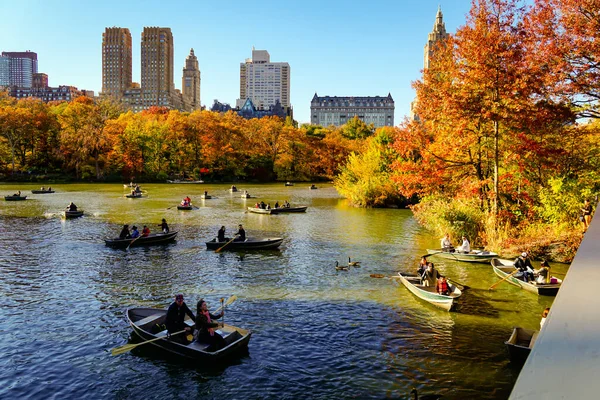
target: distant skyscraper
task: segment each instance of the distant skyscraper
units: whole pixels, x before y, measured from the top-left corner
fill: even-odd
[[[23,52],[2,52],[2,56],[8,58],[8,85],[27,88],[31,88],[33,81],[33,74],[38,72],[37,53],[29,51]],[[6,75],[6,60],[2,60],[0,63],[0,79],[6,80],[6,78],[2,78]]]
[[[256,50],[252,48],[252,59],[246,59],[245,63],[240,63],[240,97],[237,101],[237,107],[242,108],[248,98],[252,100],[255,107],[266,109],[274,105],[278,102],[286,109],[290,109],[290,65],[286,62],[271,63],[268,51],[264,50]]]
[[[448,34],[445,28],[445,24],[443,21],[443,15],[440,7],[438,7],[436,18],[433,28],[432,32],[428,34],[428,40],[424,48],[424,69],[428,69],[430,66],[430,58],[434,51],[436,46],[441,42],[448,38]],[[415,112],[415,107],[416,109],[418,99],[415,99],[410,106],[410,119],[419,119]]]
[[[121,97],[125,91],[131,87],[132,79],[132,38],[129,29],[125,28],[114,27],[112,28],[106,28],[103,34],[102,49],[102,94]]]
[[[182,88],[184,103],[192,110],[201,109],[200,96],[201,75],[197,58],[194,53],[194,49],[191,49],[189,54],[186,59],[184,69],[183,67]]]
[[[173,98],[175,94],[174,81],[174,50],[173,37],[170,28],[156,27],[144,27],[141,37],[141,88],[142,102],[145,109],[152,106],[173,107]]]
[[[443,15],[440,6],[437,12],[435,23],[432,32],[428,36],[428,40],[425,46],[424,51],[424,68],[430,68],[430,58],[436,46],[439,42],[443,41],[448,38],[448,35],[445,28],[445,24],[443,21]]]

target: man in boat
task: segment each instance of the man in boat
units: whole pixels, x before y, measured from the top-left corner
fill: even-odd
[[[266,209],[266,203],[265,205],[264,201],[261,201],[259,205],[259,208],[264,209]]]
[[[448,252],[453,252],[454,250],[454,248],[451,243],[449,234],[447,232],[444,237],[441,240],[441,247],[443,251]]]
[[[211,344],[207,350],[208,351],[213,352],[225,347],[226,343],[222,336],[213,329],[219,327],[219,324],[212,321],[221,318],[224,314],[223,309],[219,315],[214,315],[209,312],[207,303],[202,299],[200,299],[197,304],[196,326],[197,332],[195,337],[198,342]]]
[[[46,191],[45,187],[43,185],[40,190],[42,191]]]
[[[532,281],[534,278],[534,271],[531,263],[528,257],[528,252],[524,252],[514,261],[514,267],[521,272],[521,278],[526,282]]]
[[[239,229],[234,240],[235,241],[245,241],[246,237],[246,233],[241,223],[239,226]]]
[[[68,211],[77,211],[77,206],[72,202],[71,201],[67,208]]]
[[[144,224],[142,231],[142,237],[148,237],[150,234],[150,229],[145,225]]]
[[[423,285],[429,287],[436,288],[438,279],[441,275],[440,274],[435,268],[433,264],[434,263],[428,263],[427,268],[424,273],[423,276]]]
[[[450,293],[450,288],[446,280],[445,276],[440,276],[437,283],[437,290],[438,294],[448,296]]]
[[[187,335],[188,333],[192,333],[192,328],[190,327],[184,322],[186,314],[195,322],[196,318],[184,301],[183,295],[178,293],[175,297],[175,301],[170,305],[167,311],[166,320],[165,322],[169,335],[184,330],[187,332],[170,337],[171,340],[184,344],[188,344]]]
[[[21,195],[21,191],[20,190],[13,195],[14,196],[20,197]]]
[[[462,236],[462,242],[461,246],[458,247],[457,251],[461,253],[467,253],[467,254],[471,252],[470,244],[466,237],[464,236]]]
[[[274,206],[275,209],[279,208],[279,204],[277,200]]]
[[[140,234],[138,230],[137,226],[133,225],[135,226],[132,226],[131,237],[132,238],[134,239],[140,236]]]
[[[169,233],[169,227],[166,221],[167,220],[163,218],[161,224],[158,225],[161,229],[162,232],[166,234]]]
[[[129,225],[125,224],[123,227],[121,233],[120,231],[119,239],[129,239],[131,238],[131,234],[129,229]]]
[[[218,242],[223,242],[228,241],[225,237],[225,226],[221,226],[221,227],[218,232],[217,239]]]

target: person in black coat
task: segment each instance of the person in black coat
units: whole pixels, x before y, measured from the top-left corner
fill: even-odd
[[[240,223],[238,233],[237,231],[235,241],[245,241],[246,239],[246,234],[244,229],[242,225]]]
[[[192,328],[187,325],[184,321],[186,313],[195,322],[196,318],[184,301],[182,293],[175,296],[175,301],[170,305],[167,311],[166,320],[165,322],[169,335],[180,331],[185,330],[186,332],[171,337],[171,340],[179,342],[179,343],[188,344],[188,341],[186,337],[188,333],[192,333]]]
[[[225,226],[223,226],[219,229],[217,238],[218,242],[223,242],[227,240],[225,237]]]
[[[514,267],[519,270],[522,274],[522,279],[526,282],[532,281],[534,279],[533,268],[531,262],[528,257],[528,252],[524,252],[514,261]]]
[[[131,234],[129,230],[129,227],[126,223],[123,227],[121,233],[120,231],[119,239],[129,239],[131,238]]]
[[[210,351],[216,351],[226,346],[226,343],[222,336],[213,329],[219,327],[219,324],[212,321],[221,318],[224,314],[223,309],[219,315],[214,315],[209,312],[207,303],[202,299],[200,299],[197,304],[197,313],[196,326],[197,330],[196,339],[199,342],[211,345],[205,350]]]

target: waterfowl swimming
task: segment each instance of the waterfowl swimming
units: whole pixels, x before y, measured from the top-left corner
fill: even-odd
[[[337,260],[335,264],[335,269],[338,270],[348,271],[348,267],[346,266],[339,265],[339,263]]]
[[[410,391],[413,396],[413,400],[420,400],[418,399],[425,400],[437,400],[444,396],[440,395],[434,394],[428,394],[420,396],[419,396],[418,392],[416,388],[414,388]]]
[[[359,267],[360,267],[360,263],[362,262],[358,261],[351,261],[351,259],[349,256],[348,261],[348,266]]]

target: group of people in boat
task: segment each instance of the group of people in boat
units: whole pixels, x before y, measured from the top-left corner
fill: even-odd
[[[139,231],[137,226],[133,225],[130,231],[129,225],[125,224],[122,229],[119,235],[119,239],[135,239],[139,237],[146,237],[150,235],[151,231],[147,225],[143,225],[141,233]],[[162,233],[166,234],[169,233],[169,227],[165,219],[163,217],[161,224],[157,224],[160,228]]]
[[[462,244],[456,248],[453,246],[448,233],[441,239],[441,247],[443,251],[448,252],[457,252],[466,254],[471,252],[471,247],[469,242],[466,236],[462,236]]]
[[[421,285],[428,287],[435,287],[438,294],[445,295],[449,295],[452,293],[452,289],[450,287],[445,276],[441,275],[432,262],[429,262],[425,256],[421,258],[417,272],[421,280]]]
[[[233,241],[245,241],[246,239],[246,233],[241,223],[238,226],[238,231],[235,235]],[[231,240],[231,238],[227,238],[225,235],[225,230],[226,230],[225,226],[221,226],[221,227],[218,232],[217,237],[217,241],[220,242],[227,242]]]
[[[40,190],[42,191],[46,191],[48,192],[52,191],[52,188],[50,187],[49,186],[47,190],[43,185]]]
[[[534,282],[538,284],[552,283],[550,275],[550,264],[545,260],[541,261],[539,269],[535,270],[532,265],[527,252],[524,252],[515,259],[514,264],[515,269],[520,271],[514,275],[525,282]]]
[[[183,198],[180,204],[182,205],[180,206],[188,207],[192,205],[191,200],[192,199],[188,196],[184,197],[186,198]]]
[[[183,294],[176,294],[174,302],[168,307],[165,323],[170,340],[186,345],[194,341],[209,344],[209,347],[205,350],[213,352],[225,347],[226,343],[223,337],[214,329],[219,327],[219,323],[213,322],[224,316],[224,310],[215,315],[209,312],[208,305],[202,298],[197,303],[195,316],[184,301]],[[185,322],[186,315],[190,317],[195,323],[192,327],[188,326]],[[187,336],[193,334],[193,338],[191,341]],[[184,334],[178,333],[184,330]]]
[[[269,210],[272,208],[269,203],[264,203],[264,201],[259,202],[261,203],[256,203],[254,207],[256,208]],[[286,200],[280,205],[278,201],[276,201],[274,207],[275,209],[282,208],[290,208],[290,203]]]

